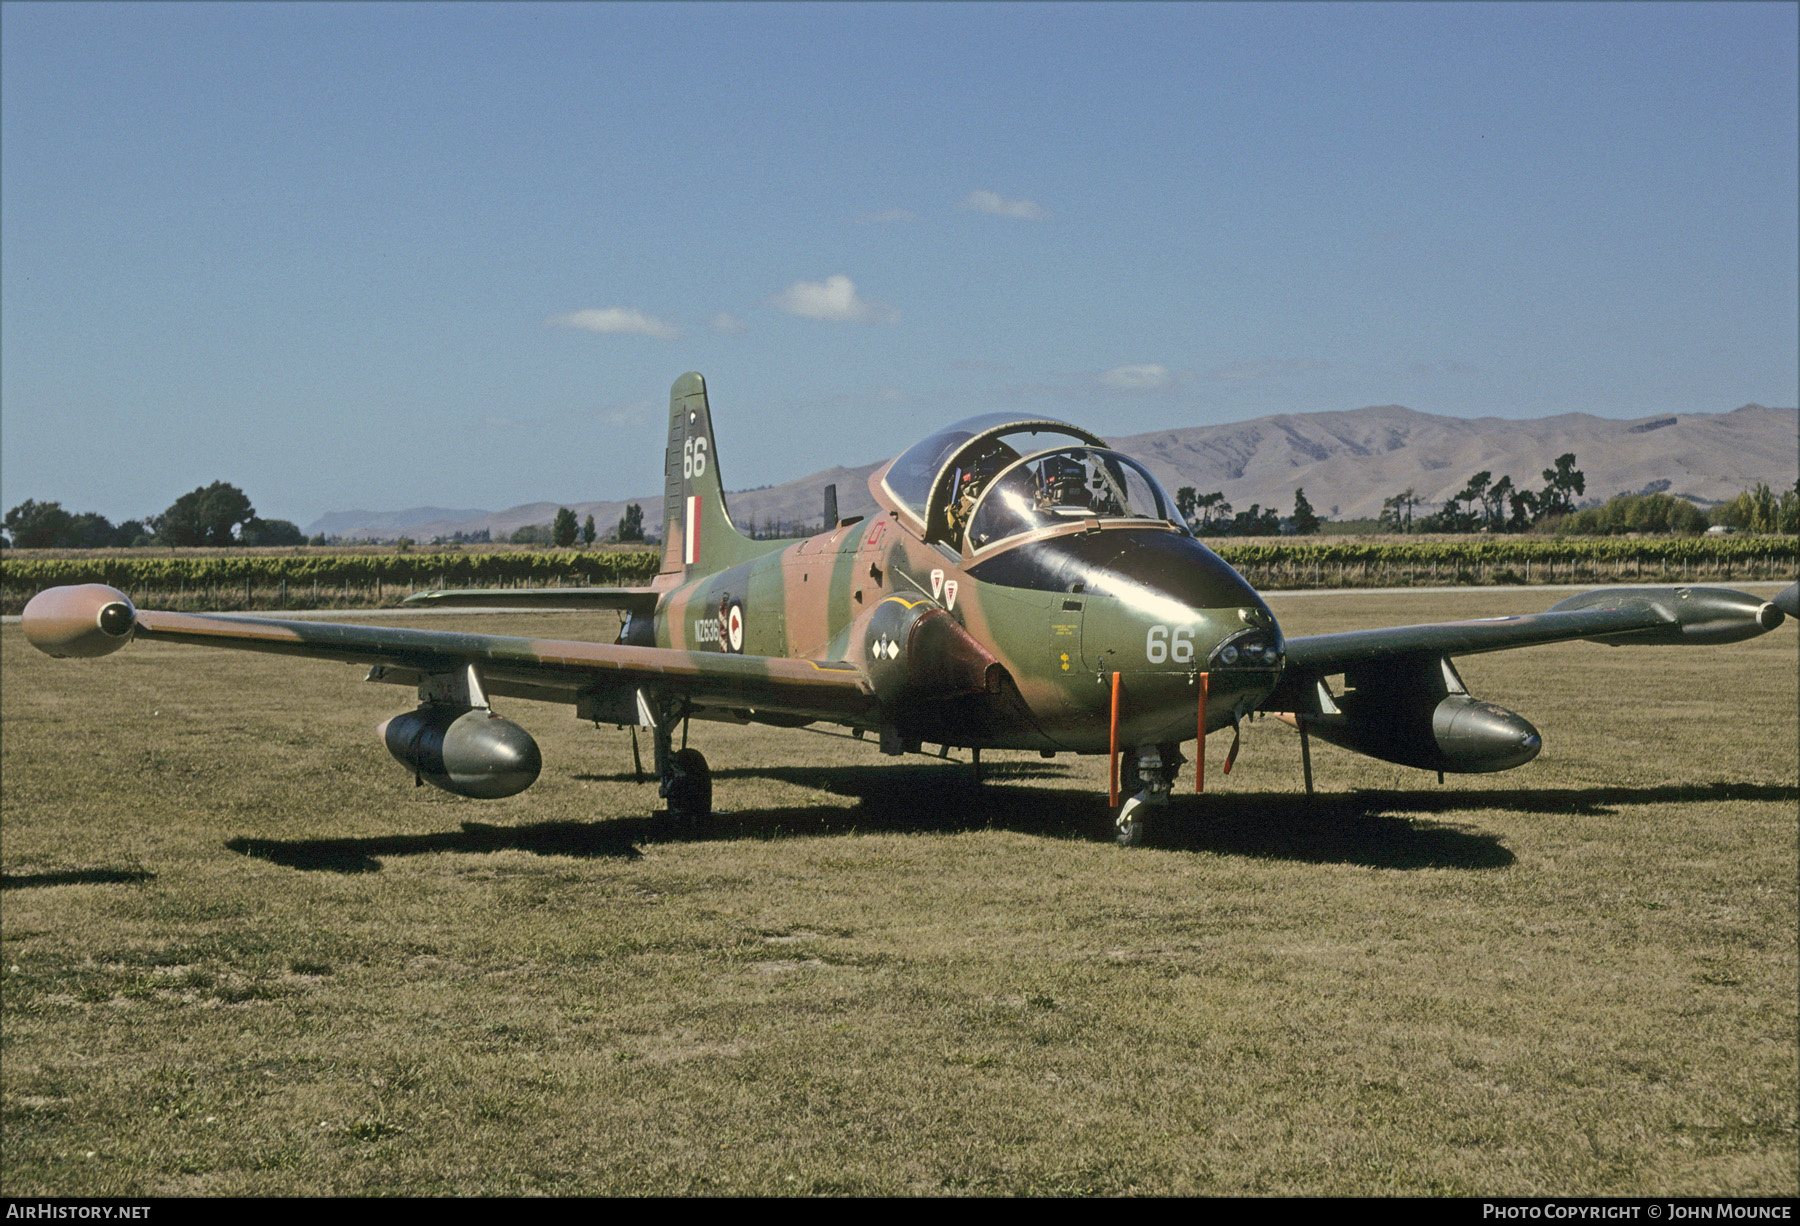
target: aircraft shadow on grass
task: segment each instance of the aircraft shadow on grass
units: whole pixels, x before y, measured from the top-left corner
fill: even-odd
[[[97,868],[91,869],[19,874],[0,874],[0,889],[32,888],[53,886],[87,884],[136,884],[154,880],[155,874],[146,870]]]
[[[905,769],[875,766],[745,768],[720,774],[775,779],[856,799],[852,808],[802,805],[715,813],[702,827],[673,822],[661,813],[588,822],[550,822],[508,827],[466,821],[459,830],[426,834],[286,841],[238,837],[225,844],[230,850],[297,869],[346,873],[380,871],[380,857],[450,851],[476,854],[504,850],[577,857],[637,858],[639,843],[842,836],[860,833],[950,833],[997,828],[1049,838],[1101,838],[1110,827],[1104,797],[1083,791],[1020,785],[1010,780],[1062,775],[1062,768],[1006,763],[990,772],[990,785],[977,787],[966,764]],[[1719,784],[1477,791],[1443,790],[1365,791],[1307,797],[1295,794],[1222,793],[1177,798],[1148,842],[1163,849],[1317,863],[1343,863],[1400,870],[1424,868],[1494,869],[1516,861],[1497,835],[1433,821],[1423,815],[1489,810],[1568,817],[1601,816],[1635,805],[1731,801],[1796,801],[1800,790],[1786,785]]]

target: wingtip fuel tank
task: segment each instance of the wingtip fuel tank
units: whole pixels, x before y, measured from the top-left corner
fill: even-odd
[[[136,623],[136,610],[125,593],[101,583],[48,588],[30,599],[23,612],[22,624],[27,640],[44,653],[59,658],[90,658],[108,655],[128,643]]]
[[[1653,629],[1596,637],[1590,640],[1608,645],[1649,644],[1717,645],[1745,640],[1778,628],[1787,618],[1780,603],[1788,596],[1785,592],[1773,601],[1730,589],[1695,586],[1611,588],[1584,593],[1555,604],[1549,612],[1573,610],[1649,606],[1665,616],[1665,624]]]

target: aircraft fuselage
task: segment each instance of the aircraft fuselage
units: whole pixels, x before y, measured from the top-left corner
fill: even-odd
[[[1252,709],[1273,689],[1280,673],[1280,630],[1266,604],[1233,569],[1203,544],[1171,526],[1087,524],[1035,534],[965,561],[952,549],[922,541],[898,512],[889,510],[804,540],[769,543],[771,552],[670,591],[657,608],[654,643],[658,647],[825,660],[863,659],[906,650],[871,613],[886,600],[940,607],[1006,670],[999,690],[905,706],[897,729],[905,741],[999,748],[1103,752],[1109,747],[1113,673],[1121,674],[1119,737],[1127,744],[1178,742],[1196,736],[1201,672],[1208,675],[1207,726],[1215,730]],[[1219,657],[1233,642],[1241,645],[1229,662]]]

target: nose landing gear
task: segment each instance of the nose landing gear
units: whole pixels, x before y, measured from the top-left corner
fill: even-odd
[[[1129,847],[1142,845],[1149,809],[1167,806],[1174,782],[1185,759],[1176,743],[1166,743],[1159,745],[1143,746],[1122,756],[1121,789],[1131,793],[1121,806],[1115,821],[1115,840],[1121,846]]]

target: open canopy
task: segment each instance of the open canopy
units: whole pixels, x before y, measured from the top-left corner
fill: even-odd
[[[966,522],[970,549],[978,551],[1020,534],[1082,522],[1113,520],[1139,520],[1180,525],[1174,503],[1147,469],[1119,453],[1099,448],[1078,446],[1051,449],[1018,459],[985,484]]]
[[[1028,455],[1074,443],[1104,448],[1104,439],[1060,420],[1001,412],[968,418],[938,430],[901,454],[887,469],[881,484],[893,501],[922,525],[926,539],[941,541],[960,548],[961,529],[967,524],[973,496],[1003,470]]]

